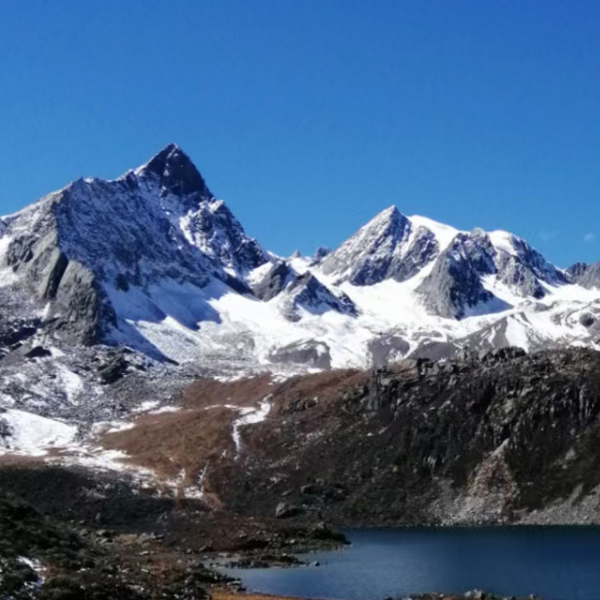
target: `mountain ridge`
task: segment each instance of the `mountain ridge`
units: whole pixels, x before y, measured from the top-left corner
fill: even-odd
[[[596,347],[598,267],[580,265],[572,270],[559,270],[525,241],[505,231],[461,231],[419,215],[404,216],[395,205],[383,210],[335,249],[307,259],[296,254],[288,258],[278,257],[249,236],[224,202],[215,197],[198,169],[180,147],[171,143],[143,165],[110,182],[95,178],[79,179],[11,216],[3,217],[0,233],[1,296],[22,298],[20,317],[43,318],[38,333],[59,343],[125,345],[159,360],[192,361],[214,356],[274,368],[270,356],[290,356],[289,369],[313,368],[299,354],[285,348],[328,348],[327,365],[362,367],[404,356],[448,357],[502,318],[509,324],[507,331],[520,330],[511,340],[490,336],[491,346],[516,342],[527,350],[547,345],[582,344]]]

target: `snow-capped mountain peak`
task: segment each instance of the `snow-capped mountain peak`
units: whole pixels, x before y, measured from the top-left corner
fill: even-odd
[[[425,264],[432,260],[437,252],[439,245],[433,233],[427,228],[420,226],[415,227],[410,220],[395,207],[391,206],[380,213],[360,229],[337,249],[324,258],[321,264],[322,272],[333,277],[337,282],[348,281],[357,285],[369,285],[390,278],[400,281],[410,278]]]

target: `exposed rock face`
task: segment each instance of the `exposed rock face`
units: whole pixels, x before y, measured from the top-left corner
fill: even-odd
[[[459,234],[448,248],[438,257],[430,274],[426,277],[417,290],[423,297],[426,308],[434,314],[449,318],[463,318],[469,309],[474,309],[479,305],[489,304],[496,298],[482,286],[481,276],[495,273],[495,267],[493,259],[494,250],[488,237],[481,229],[467,234]],[[506,303],[499,302],[498,309],[506,308]]]
[[[145,165],[143,171],[154,174],[161,181],[163,189],[168,189],[174,194],[189,198],[196,195],[200,198],[209,200],[214,198],[201,175],[193,164],[181,149],[176,144],[169,144]]]
[[[565,273],[568,279],[572,283],[578,283],[580,279],[589,267],[586,263],[581,262],[577,262],[572,265],[566,269]]]
[[[314,265],[318,264],[324,260],[331,252],[330,248],[324,247],[321,247],[317,248],[314,254],[312,264]]]
[[[293,270],[286,261],[281,261],[276,263],[272,264],[267,272],[259,281],[252,285],[252,289],[256,297],[264,301],[268,301],[280,294],[296,275]]]
[[[371,362],[374,367],[383,367],[391,363],[396,362],[405,355],[406,355],[410,348],[410,344],[405,339],[398,335],[388,334],[390,335],[382,335],[369,341],[368,345],[368,349],[371,355]]]
[[[588,266],[584,269],[580,267],[577,271],[573,272],[572,276],[575,278],[576,283],[587,289],[598,288],[600,287],[600,262],[598,262]]]
[[[356,316],[357,310],[351,299],[343,293],[335,294],[325,286],[311,273],[307,272],[294,278],[287,288],[284,310],[290,320],[297,320],[301,319],[300,309],[316,315],[332,310],[344,314]]]
[[[291,321],[299,321],[304,313],[319,315],[329,311],[335,311],[339,313],[354,316],[358,314],[357,308],[347,295],[339,291],[335,293],[308,271],[300,274],[293,269],[287,261],[278,261],[271,264],[251,285],[252,291],[257,298],[264,301],[269,301],[281,295],[280,303],[283,314]]]
[[[348,281],[356,285],[370,285],[391,278],[402,282],[417,273],[419,269],[432,260],[438,251],[438,244],[433,234],[424,227],[415,228],[409,220],[393,206],[378,215],[337,249],[322,260],[321,267],[324,273],[334,275],[341,281]]]
[[[417,288],[417,293],[421,294],[425,306],[430,313],[444,317],[460,319],[470,314],[497,312],[511,308],[507,302],[497,297],[484,286],[485,276],[495,276],[497,281],[508,286],[512,293],[517,296],[539,299],[547,294],[541,282],[558,285],[567,283],[565,275],[543,258],[541,254],[517,237],[503,232],[487,233],[480,229],[476,229],[471,232],[457,234],[450,245],[437,259],[431,272]]]
[[[190,242],[202,249],[204,253],[218,261],[218,263],[233,271],[239,279],[251,270],[269,261],[266,251],[255,240],[247,237],[241,225],[222,201],[203,202],[197,214],[190,215],[186,222],[186,236]]]
[[[13,226],[9,226],[7,234],[15,233],[8,246],[5,258],[6,264],[16,276],[15,293],[28,295],[41,304],[50,302],[52,307],[51,314],[59,317],[53,326],[77,342],[88,344],[96,343],[116,321],[115,316],[100,285],[97,275],[74,257],[70,258],[61,248],[59,241],[59,228],[57,218],[57,207],[60,203],[60,197],[50,197],[41,201],[38,213],[34,216],[32,229],[22,229],[29,219],[23,219],[24,223],[17,217]]]
[[[511,252],[498,252],[495,262],[499,280],[510,286],[523,296],[539,299],[545,296],[546,292],[541,282],[553,285],[562,285],[568,282],[564,273],[548,262],[542,255],[523,240],[515,236],[509,234],[510,244],[512,248]]]

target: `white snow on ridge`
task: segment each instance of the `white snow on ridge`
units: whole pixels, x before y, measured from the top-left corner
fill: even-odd
[[[18,280],[18,275],[9,267],[7,266],[0,269],[0,287],[8,286],[14,283]],[[11,235],[0,235],[0,265],[3,264],[9,246],[13,238]]]
[[[453,227],[423,216],[417,215],[413,215],[408,218],[416,229],[418,227],[424,227],[433,233],[438,242],[440,252],[446,249],[450,244],[456,235],[460,233],[465,233]]]
[[[517,253],[514,247],[515,236],[509,232],[500,230],[495,230],[497,231],[488,232],[488,235],[492,244],[495,248],[507,253],[508,254],[513,256],[517,256]]]
[[[158,284],[145,293],[133,287],[127,292],[112,289],[110,296],[126,325],[151,347],[156,348],[166,356],[179,362],[194,361],[211,358],[261,365],[277,370],[270,359],[270,353],[277,348],[309,339],[326,343],[330,350],[332,368],[352,367],[363,368],[370,366],[367,344],[388,331],[405,338],[412,351],[426,335],[439,340],[458,340],[507,316],[524,310],[531,314],[529,329],[536,332],[536,339],[558,339],[579,342],[590,337],[587,331],[575,321],[562,321],[557,325],[554,313],[564,311],[582,311],[589,303],[600,299],[600,291],[584,289],[576,285],[544,286],[550,293],[540,300],[523,297],[492,275],[482,277],[483,286],[506,304],[507,308],[497,302],[492,306],[473,308],[463,320],[449,319],[429,314],[415,291],[433,267],[431,262],[415,276],[404,282],[388,279],[374,285],[358,286],[345,282],[335,286],[330,278],[315,269],[316,276],[327,285],[348,295],[358,308],[359,316],[344,315],[331,310],[318,315],[299,309],[300,321],[291,321],[284,315],[285,293],[266,302],[233,291],[221,282],[215,281],[203,288],[166,282],[162,287]],[[131,334],[125,328],[121,333],[125,342]],[[448,241],[452,232],[447,230],[444,242]]]

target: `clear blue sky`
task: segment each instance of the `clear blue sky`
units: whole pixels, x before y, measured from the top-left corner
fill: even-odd
[[[286,256],[296,248],[310,254],[317,245],[336,245],[375,214],[393,203],[405,214],[421,214],[463,228],[508,229],[522,236],[562,267],[576,260],[600,260],[600,5],[597,0],[467,0],[110,0],[82,2],[71,0],[8,0],[0,4],[0,214],[10,213],[81,175],[113,178],[145,161],[170,141],[178,143],[193,159],[217,197],[224,198],[249,232],[268,248]]]

